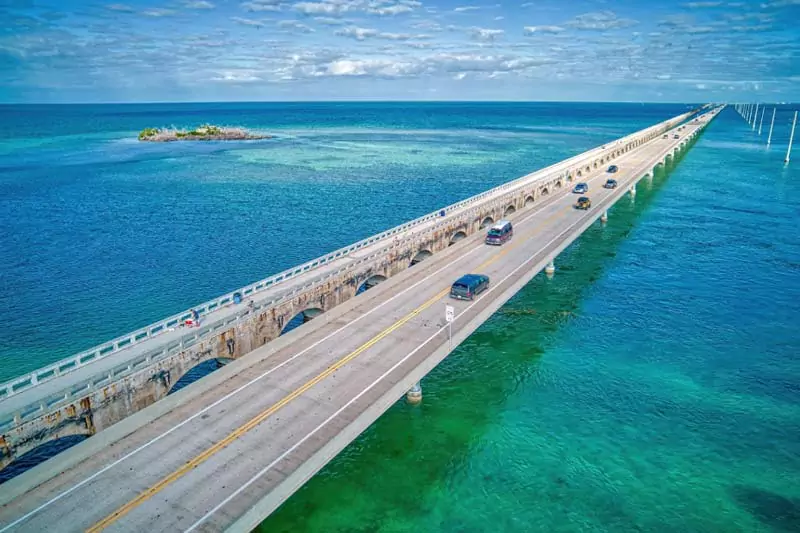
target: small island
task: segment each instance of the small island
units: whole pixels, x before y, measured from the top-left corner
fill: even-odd
[[[223,127],[206,124],[191,130],[186,130],[159,128],[146,128],[139,133],[138,137],[139,141],[164,142],[190,140],[206,140],[210,141],[229,140],[248,140],[269,139],[273,136],[256,134],[249,132],[243,128],[233,127]]]

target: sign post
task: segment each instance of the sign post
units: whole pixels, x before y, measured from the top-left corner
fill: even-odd
[[[448,324],[448,339],[449,351],[452,351],[452,323],[454,319],[454,309],[451,305],[446,305],[445,312],[445,317]]]

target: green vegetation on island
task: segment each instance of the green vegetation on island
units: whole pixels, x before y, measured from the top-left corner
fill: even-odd
[[[249,132],[243,128],[233,127],[224,127],[207,124],[191,130],[187,130],[160,128],[145,128],[139,133],[138,137],[139,141],[165,142],[183,140],[246,140],[265,139],[272,138],[272,136],[256,134]]]

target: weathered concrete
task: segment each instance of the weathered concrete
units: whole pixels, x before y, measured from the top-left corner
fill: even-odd
[[[162,339],[163,351],[156,356],[135,356],[124,362],[125,351],[115,355],[122,363],[108,370],[102,369],[86,384],[69,386],[84,375],[90,376],[93,368],[108,364],[100,361],[13,397],[0,401],[0,415],[12,411],[14,423],[6,426],[0,439],[0,469],[43,443],[69,435],[92,435],[165,397],[176,382],[195,366],[211,359],[236,359],[276,339],[289,321],[301,312],[316,317],[351,299],[363,283],[392,278],[417,263],[440,253],[456,243],[471,236],[493,222],[533,207],[566,187],[577,177],[584,178],[598,169],[655,139],[683,119],[683,115],[634,136],[633,140],[610,143],[597,151],[589,151],[589,158],[577,156],[572,163],[550,172],[546,170],[531,175],[513,188],[500,187],[469,208],[454,212],[432,223],[375,245],[381,253],[366,249],[350,253],[351,263],[320,282],[315,282],[311,271],[307,281],[300,275],[286,296],[261,295],[258,306],[250,307],[245,303],[220,309],[217,314],[231,314],[230,324],[198,340],[190,346],[177,345],[175,339],[185,328],[147,341],[155,345]],[[216,317],[212,313],[201,320],[200,331]],[[25,415],[32,398],[38,411],[33,415]],[[62,381],[66,391],[53,394]],[[683,146],[685,140],[681,140],[669,154]],[[178,348],[169,352],[171,342]],[[47,392],[36,396],[39,389]]]
[[[511,242],[500,248],[481,245],[482,233],[472,235],[434,255],[411,270],[407,268],[358,298],[351,298],[327,312],[329,320],[320,318],[226,366],[215,374],[154,405],[67,452],[67,458],[55,458],[8,483],[0,497],[0,524],[15,524],[32,531],[47,530],[57,523],[63,530],[80,530],[96,524],[122,531],[161,530],[247,530],[262,519],[448,354],[443,302],[457,307],[452,337],[454,347],[601,216],[679,143],[670,138],[631,153],[621,161],[617,190],[601,189],[606,175],[599,171],[586,178],[592,184],[594,207],[588,211],[572,210],[573,196],[564,190],[512,216],[517,229]],[[473,303],[446,300],[447,286],[462,272],[482,272],[492,277],[492,287]],[[694,138],[700,127],[688,130],[685,137]]]

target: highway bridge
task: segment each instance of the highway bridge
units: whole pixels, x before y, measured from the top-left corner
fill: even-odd
[[[659,165],[686,148],[722,108],[714,107],[687,113],[533,173],[196,307],[196,316],[189,310],[3,385],[0,400],[2,466],[44,442],[67,435],[84,434],[94,436],[5,484],[0,498],[0,531],[84,530],[93,531],[250,531],[399,398],[421,399],[421,379],[541,270],[556,272],[558,255],[598,219],[605,220],[611,207]],[[447,297],[451,283],[466,272],[489,275],[491,287],[473,301],[455,301]],[[170,396],[166,395],[177,380],[191,368],[211,358],[228,362],[223,368]],[[484,246],[485,227],[503,217],[513,221],[515,236],[502,247]],[[574,209],[573,182],[588,182],[593,206],[585,211]],[[607,165],[618,166],[616,189],[604,189]],[[445,306],[453,307],[455,317],[449,329],[445,318]],[[307,323],[288,332],[287,324],[302,316]],[[184,325],[198,317],[200,326]]]

